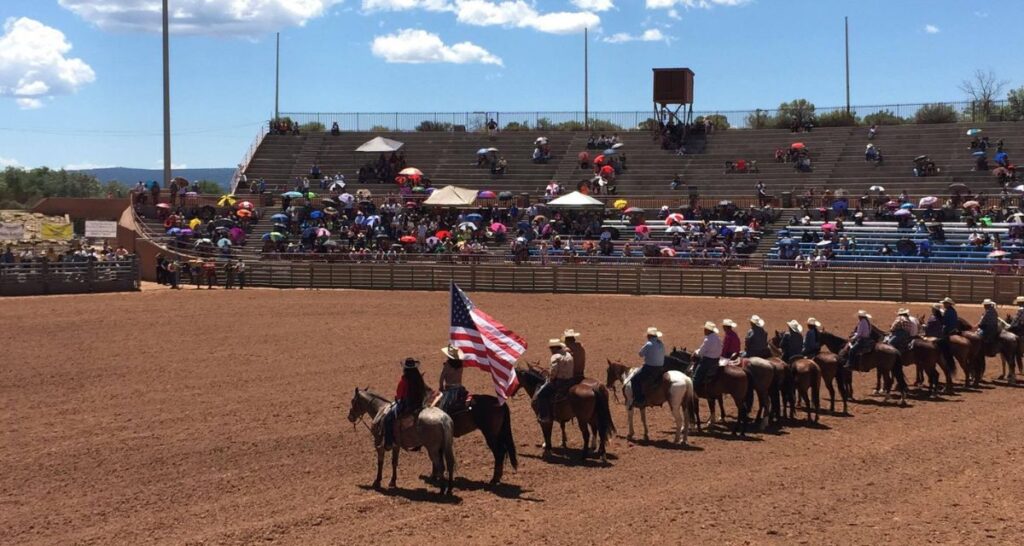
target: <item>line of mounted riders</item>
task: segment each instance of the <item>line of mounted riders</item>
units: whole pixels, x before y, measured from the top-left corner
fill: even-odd
[[[848,338],[831,334],[815,319],[788,322],[784,331],[768,336],[763,318],[753,315],[742,348],[735,321],[723,319],[721,329],[713,322],[704,323],[704,341],[695,352],[675,348],[667,353],[659,329],[650,327],[639,353],[644,365],[634,368],[608,360],[605,383],[586,377],[586,352],[575,329],[566,330],[562,338],[549,340],[550,366],[546,371],[536,362],[516,369],[520,385],[529,395],[544,437],[544,457],[550,457],[554,422],[561,427],[561,447],[566,448],[565,424],[575,419],[583,439],[580,460],[587,458],[592,447],[605,463],[607,439],[616,432],[609,406],[609,391],[618,400],[618,383],[628,412],[629,439],[634,438],[633,409],[640,409],[645,441],[649,439],[645,408],[668,405],[675,420],[675,444],[686,444],[692,423],[701,431],[698,399],[707,399],[710,416],[708,426],[715,422],[715,401],[719,409],[719,422],[725,419],[723,397],[731,397],[738,411],[732,434],[745,434],[756,397],[757,413],[753,420],[762,431],[769,423],[781,424],[783,418],[795,419],[798,398],[810,419],[817,422],[820,412],[819,390],[823,379],[830,396],[830,411],[835,413],[837,386],[845,415],[853,398],[852,371],[876,372],[876,394],[883,394],[888,402],[895,381],[901,404],[905,404],[908,388],[903,366],[916,366],[915,386],[925,387],[928,396],[952,392],[957,362],[963,371],[965,388],[981,384],[987,357],[1001,356],[1004,371],[999,377],[1014,385],[1024,356],[1024,298],[1016,297],[1017,313],[1000,320],[995,303],[985,299],[981,320],[975,328],[958,315],[953,299],[947,298],[933,306],[929,317],[913,317],[908,309],[900,309],[888,333],[874,325],[870,314],[859,310],[857,326]],[[452,346],[441,349],[445,359],[436,393],[427,387],[416,359],[406,359],[394,402],[367,389],[356,388],[347,418],[354,424],[366,416],[373,420],[368,428],[374,437],[378,464],[374,487],[380,487],[385,451],[392,451],[391,488],[396,486],[399,450],[426,450],[434,467],[431,476],[443,494],[452,494],[455,463],[453,439],[480,429],[495,459],[491,485],[501,482],[506,458],[517,469],[517,457],[508,405],[491,395],[469,394],[462,385],[463,353]]]

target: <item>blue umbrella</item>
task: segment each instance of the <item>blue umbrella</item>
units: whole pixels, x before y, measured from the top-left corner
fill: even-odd
[[[972,156],[977,157],[982,157],[986,155],[987,154],[983,151],[982,151],[978,150],[980,151],[975,151],[972,155]]]
[[[482,221],[483,219],[482,215],[477,213],[472,213],[466,216],[466,220],[471,222],[478,223]]]
[[[908,209],[913,209],[914,207],[912,203],[903,203],[900,207],[901,209],[905,209],[910,210]]]
[[[605,155],[613,155],[617,154],[617,151],[614,149],[609,148],[609,149],[604,150],[603,153]]]
[[[175,228],[171,228],[167,231],[167,235],[176,236],[180,234],[182,230],[180,228],[174,227]]]
[[[300,198],[304,196],[302,193],[295,191],[290,191],[282,194],[282,197],[289,198]]]
[[[217,242],[217,246],[220,248],[226,248],[232,246],[232,244],[230,240],[226,238],[222,238]]]
[[[605,241],[611,240],[612,236],[611,232],[607,231],[603,231],[600,236],[600,240]]]
[[[779,245],[782,246],[790,246],[794,244],[795,244],[795,240],[791,238],[784,238],[779,240]]]
[[[520,221],[517,225],[518,229],[526,231],[526,230],[530,229],[530,223],[525,221]]]
[[[311,220],[312,219],[319,219],[323,217],[323,212],[322,212],[318,210],[317,211],[313,211],[310,215]]]
[[[274,214],[271,218],[272,221],[285,223],[289,221],[290,219],[288,215],[281,213],[277,213],[279,214]]]
[[[999,152],[995,154],[994,159],[997,163],[1000,162],[1007,162],[1008,158],[1008,154],[1005,152]]]

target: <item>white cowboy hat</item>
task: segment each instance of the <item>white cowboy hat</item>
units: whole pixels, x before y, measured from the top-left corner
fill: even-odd
[[[557,339],[550,339],[548,343],[548,347],[551,348],[558,348],[560,349],[565,347],[561,340],[556,338]]]
[[[651,336],[655,336],[659,338],[663,336],[662,332],[660,331],[655,327],[649,327],[646,331],[646,336],[650,337]]]
[[[441,349],[442,354],[449,358],[459,360],[463,360],[465,357],[464,353],[459,349],[450,345],[446,347]]]
[[[821,327],[821,323],[816,319],[812,317],[810,317],[806,321],[808,325],[812,325],[819,328]]]
[[[1019,296],[1015,298],[1014,303],[1014,304],[1019,305],[1024,305],[1024,296]]]
[[[938,302],[941,304],[955,305],[955,301],[948,297],[947,297]]]
[[[990,299],[985,298],[987,299],[983,300],[982,305],[985,307],[995,306],[995,302],[994,302]]]
[[[865,311],[863,310],[859,310],[857,314],[859,318],[865,318],[869,320],[872,320],[872,316]]]
[[[749,322],[756,325],[760,327],[764,326],[765,322],[762,318],[757,315],[752,315],[749,320]]]
[[[901,308],[897,311],[896,315],[905,315],[909,317],[910,313],[909,309],[905,308]]]
[[[799,333],[802,333],[802,327],[797,320],[791,320],[787,322],[787,327],[788,325],[789,329]]]
[[[570,338],[570,337],[574,338],[578,338],[582,335],[580,333],[571,328],[566,330],[565,330],[563,334],[563,339]]]
[[[722,324],[723,327],[728,327],[733,328],[737,327],[737,325],[733,320],[729,319],[723,319]]]
[[[716,323],[714,323],[710,321],[706,321],[703,327],[705,330],[713,332],[717,334],[719,331],[715,324]]]
[[[864,217],[864,216],[863,212],[858,212],[854,214],[855,219],[856,218],[860,218]]]

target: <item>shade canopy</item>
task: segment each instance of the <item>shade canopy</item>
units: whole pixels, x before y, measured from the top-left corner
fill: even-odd
[[[404,143],[382,137],[376,137],[363,144],[356,149],[357,152],[379,153],[396,151],[403,147]]]
[[[575,191],[550,201],[547,205],[550,207],[577,208],[584,207],[603,207],[605,203],[595,198],[577,191]]]
[[[466,206],[472,206],[477,197],[477,191],[475,190],[451,186],[447,186],[431,193],[429,197],[425,200],[424,204],[432,206],[449,206],[453,207]]]

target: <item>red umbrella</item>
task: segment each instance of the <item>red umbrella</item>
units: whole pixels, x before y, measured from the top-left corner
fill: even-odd
[[[791,143],[791,148],[794,149],[805,149],[806,145],[802,142],[796,142],[792,144]]]
[[[646,234],[650,232],[650,229],[647,225],[643,224],[642,225],[636,226],[635,231],[636,233],[641,234]]]
[[[418,169],[413,167],[409,167],[400,171],[398,174],[408,176],[420,176],[424,173]]]
[[[627,214],[632,214],[643,213],[644,209],[637,207],[630,207],[623,211]]]
[[[418,206],[417,202],[413,201],[407,201],[405,205],[406,208],[415,208]]]
[[[237,216],[241,218],[247,218],[252,216],[252,212],[249,210],[245,209],[241,209],[236,212]]]
[[[666,217],[665,222],[666,226],[671,226],[675,224],[680,224],[684,222],[686,218],[682,214],[678,213],[672,213]]]
[[[963,206],[964,209],[975,208],[980,208],[980,204],[978,201],[972,200],[964,203]]]
[[[253,203],[249,201],[242,201],[236,206],[240,209],[248,210],[251,211],[255,208]]]
[[[831,231],[837,229],[837,228],[836,224],[829,222],[831,223],[828,223],[822,224],[821,229],[824,231]]]
[[[441,240],[452,237],[450,231],[444,230],[440,230],[435,233],[435,236],[439,239],[443,239]]]
[[[483,199],[494,199],[497,197],[496,196],[495,192],[487,190],[483,190],[478,193],[478,198]]]
[[[402,236],[399,240],[401,243],[406,244],[413,244],[417,242],[416,237],[409,235],[405,235],[407,236]]]
[[[675,257],[677,252],[673,249],[668,247],[663,247],[665,248],[661,248],[660,253],[662,256],[669,257]]]
[[[594,164],[600,165],[604,163],[605,161],[605,156],[602,154],[599,155],[594,158]]]

